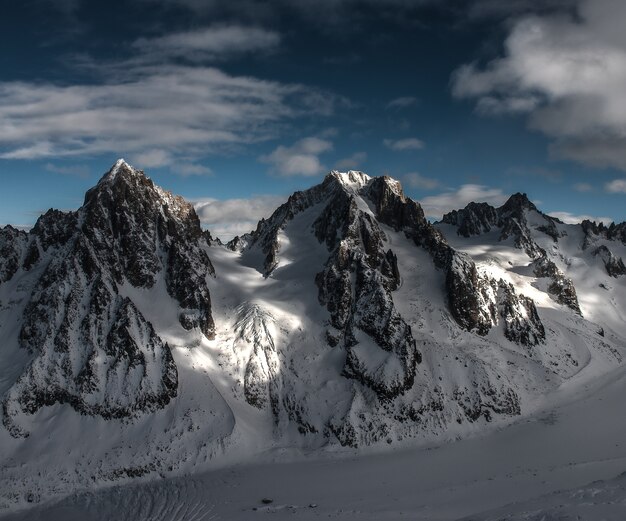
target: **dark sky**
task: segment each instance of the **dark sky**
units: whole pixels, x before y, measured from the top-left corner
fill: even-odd
[[[268,1],[132,0],[106,3],[83,0],[26,0],[5,5],[0,20],[0,222],[31,226],[38,213],[52,206],[68,210],[80,206],[83,194],[120,156],[145,171],[159,184],[196,201],[203,222],[224,237],[249,229],[293,191],[319,182],[330,169],[360,169],[372,175],[387,173],[401,180],[408,194],[421,201],[432,218],[475,199],[498,204],[514,191],[525,191],[545,210],[570,221],[583,217],[625,220],[626,168],[626,38],[621,25],[626,16],[626,3],[619,0],[498,1],[494,0],[290,0]]]

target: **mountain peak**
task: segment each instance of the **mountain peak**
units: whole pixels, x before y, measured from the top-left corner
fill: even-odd
[[[523,210],[533,210],[537,211],[536,207],[529,199],[526,193],[522,193],[518,192],[510,196],[510,197],[499,210],[502,212],[511,212],[518,213]]]
[[[119,158],[105,175],[104,178],[108,181],[114,181],[118,176],[118,174],[128,172],[126,173],[133,174],[140,172],[137,170],[128,163],[123,158]]]

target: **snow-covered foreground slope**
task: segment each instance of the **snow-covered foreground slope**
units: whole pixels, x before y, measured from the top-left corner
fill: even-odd
[[[569,227],[544,215],[518,194],[500,209],[484,206],[450,214],[437,228],[426,220],[419,204],[404,196],[400,183],[387,177],[371,178],[360,172],[332,173],[311,189],[294,194],[253,232],[224,246],[202,230],[191,205],[155,186],[144,174],[120,160],[87,195],[84,206],[75,213],[47,212],[29,234],[8,228],[0,230],[0,392],[2,399],[0,438],[0,505],[8,510],[31,507],[80,490],[116,488],[70,500],[106,514],[105,501],[122,502],[136,518],[200,518],[219,513],[228,519],[257,502],[254,485],[276,483],[264,496],[288,490],[300,516],[339,513],[342,496],[355,510],[393,516],[429,502],[442,518],[450,518],[618,474],[610,444],[600,443],[606,462],[589,466],[599,473],[579,472],[584,457],[594,459],[594,440],[623,434],[622,422],[609,419],[623,382],[621,363],[626,343],[626,278],[622,272],[626,243],[620,228]],[[327,507],[308,508],[307,487],[327,500]],[[377,489],[400,499],[376,506]],[[594,396],[606,396],[608,407],[592,407]],[[265,508],[284,516],[291,510],[273,504]],[[505,476],[502,491],[488,478]],[[581,404],[561,405],[577,396],[587,396]],[[305,463],[275,463],[301,455]],[[581,436],[595,422],[603,431]],[[532,476],[534,466],[554,481]],[[242,480],[242,490],[235,490],[230,475]],[[515,426],[493,433],[513,421]]]
[[[626,518],[626,483],[621,475],[626,465],[626,415],[622,414],[626,384],[626,372],[621,368],[591,384],[567,386],[546,404],[547,410],[487,435],[419,449],[403,449],[371,454],[328,450],[316,454],[287,451],[276,451],[262,455],[257,462],[203,474],[142,485],[131,485],[75,495],[55,504],[43,505],[25,513],[8,516],[7,519],[50,520],[202,520],[217,519],[240,520],[270,519],[439,520],[551,520],[620,521]],[[263,505],[263,498],[273,499],[273,504]]]

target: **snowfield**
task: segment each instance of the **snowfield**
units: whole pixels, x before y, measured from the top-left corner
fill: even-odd
[[[517,520],[623,520],[626,515],[626,417],[623,398],[626,394],[626,373],[621,368],[593,383],[581,384],[577,391],[566,387],[545,404],[546,410],[485,435],[463,440],[409,449],[388,449],[383,452],[362,454],[342,449],[331,449],[314,453],[280,449],[267,452],[251,464],[238,465],[202,474],[145,484],[135,484],[76,494],[60,501],[3,517],[8,520],[68,521],[73,520],[231,520],[280,519],[447,520],[463,519],[476,521]],[[261,502],[264,498],[273,499],[267,506]]]

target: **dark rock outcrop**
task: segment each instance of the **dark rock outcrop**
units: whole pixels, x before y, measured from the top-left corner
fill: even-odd
[[[532,263],[533,272],[536,277],[551,279],[548,288],[548,293],[554,297],[558,303],[566,306],[581,315],[581,311],[579,305],[576,290],[571,280],[564,275],[554,262],[550,260],[544,250],[540,250],[542,251]]]
[[[501,207],[495,208],[485,203],[471,203],[461,210],[456,210],[444,215],[441,222],[449,225],[457,226],[457,234],[467,237],[484,233],[493,229],[500,230],[499,240],[503,241],[511,238],[516,248],[522,249],[533,261],[532,265],[534,276],[551,279],[547,291],[561,304],[567,306],[577,313],[581,314],[576,291],[571,279],[567,278],[554,262],[548,258],[546,250],[537,244],[532,235],[531,226],[528,221],[528,214],[533,211],[542,224],[534,224],[534,229],[549,236],[555,243],[565,233],[558,230],[557,224],[563,224],[557,219],[542,213],[537,208],[528,198],[526,194],[516,193],[509,198]],[[593,230],[595,226],[587,221],[588,225],[582,224]]]
[[[466,237],[484,234],[495,229],[500,229],[499,241],[503,241],[512,238],[516,247],[524,250],[532,259],[540,253],[540,249],[532,238],[530,226],[527,219],[528,212],[535,212],[541,217],[543,224],[537,225],[535,229],[549,236],[556,242],[561,235],[556,225],[561,221],[539,211],[535,205],[529,200],[526,194],[516,193],[509,198],[502,206],[496,208],[486,203],[479,203],[471,202],[463,209],[450,212],[444,215],[441,222],[455,226],[459,235]]]
[[[492,228],[496,227],[498,222],[498,213],[496,209],[487,203],[480,203],[470,202],[464,209],[454,210],[444,215],[442,219],[443,223],[450,224],[458,227],[458,234],[465,237],[468,237],[490,232]]]
[[[9,280],[13,277],[20,267],[21,262],[28,243],[28,234],[9,225],[0,229],[0,284]]]
[[[375,219],[358,207],[354,194],[343,189],[339,179],[328,176],[326,183],[334,183],[328,203],[313,226],[317,238],[329,248],[331,254],[322,272],[318,273],[316,280],[319,290],[319,300],[330,312],[332,327],[337,333],[329,332],[328,337],[332,345],[341,341],[347,352],[344,376],[356,379],[376,391],[379,397],[389,399],[410,388],[414,382],[416,367],[421,358],[410,328],[395,308],[391,294],[398,286],[400,279],[395,254],[390,250],[385,251],[383,240],[385,236]]]
[[[507,339],[515,343],[531,347],[543,342],[545,339],[545,329],[538,315],[536,307],[533,300],[523,295],[517,295],[512,285],[501,280],[498,285],[498,304],[504,324],[504,333]]]

